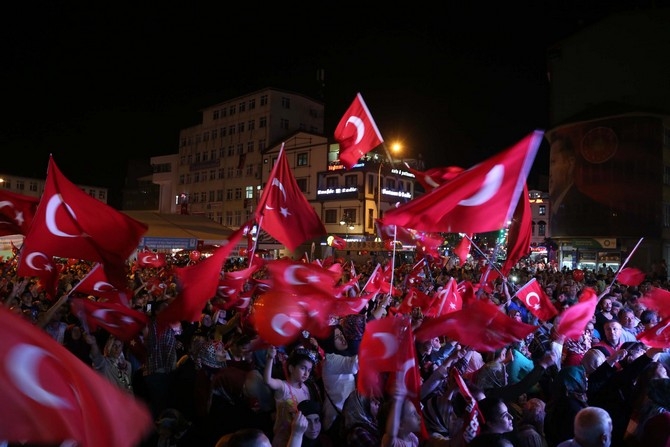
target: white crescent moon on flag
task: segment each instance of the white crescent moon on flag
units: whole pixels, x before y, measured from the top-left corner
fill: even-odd
[[[31,269],[36,270],[46,270],[43,268],[39,268],[34,265],[34,260],[36,257],[40,257],[45,259],[46,261],[45,265],[50,263],[49,258],[44,254],[40,252],[33,252],[28,254],[26,258],[26,263]]]
[[[292,335],[292,334],[284,330],[287,324],[289,324],[299,329],[301,326],[301,322],[283,313],[279,313],[272,318],[271,323],[271,328],[277,333],[284,337]]]
[[[376,333],[372,335],[373,338],[377,338],[383,343],[385,350],[382,359],[385,359],[390,357],[396,353],[398,348],[397,338],[392,334],[387,332],[383,332],[381,333]]]
[[[109,327],[119,328],[123,326],[110,322],[107,318],[107,314],[118,314],[119,312],[109,309],[95,309],[90,315],[95,318]],[[121,314],[119,318],[120,321],[126,324],[133,324],[136,322],[132,318],[126,315]]]
[[[670,326],[670,321],[660,328],[655,331],[656,336],[660,336],[665,329],[669,326]]]
[[[142,263],[149,264],[154,261],[157,260],[157,256],[152,254],[146,254],[142,256],[141,261]]]
[[[57,225],[55,216],[59,206],[64,205],[64,204],[58,195],[54,194],[49,200],[47,204],[46,211],[45,215],[46,225],[48,229],[53,235],[63,237],[79,237],[79,235],[75,235],[63,232],[59,229]],[[73,211],[68,207],[69,211],[76,218]]]
[[[351,115],[346,122],[346,125],[351,124],[355,126],[356,130],[356,138],[354,144],[358,144],[362,139],[365,133],[365,126],[362,120],[359,117]]]
[[[525,299],[526,304],[530,307],[535,309],[539,309],[540,305],[540,300],[539,295],[535,292],[531,292],[529,293],[528,293]],[[533,298],[534,297],[536,299],[535,304],[531,303],[531,298]]]
[[[98,281],[93,285],[93,290],[97,292],[105,292],[114,291],[115,287],[109,283],[107,282],[102,281]]]
[[[498,191],[503,182],[505,169],[503,165],[495,165],[487,174],[483,184],[479,191],[469,198],[460,201],[458,205],[465,206],[478,206],[490,200]]]
[[[300,265],[292,265],[285,269],[284,278],[287,283],[294,285],[304,285],[309,283],[305,281],[301,281],[296,278],[295,271],[299,269],[307,269]]]
[[[9,207],[14,208],[14,204],[10,201],[0,201],[0,208]]]
[[[39,369],[39,364],[42,358],[52,355],[46,351],[33,345],[21,343],[10,350],[7,356],[7,361],[5,367],[13,382],[20,391],[27,396],[43,405],[54,408],[72,409],[72,406],[68,400],[62,397],[48,391],[41,386],[38,379]]]

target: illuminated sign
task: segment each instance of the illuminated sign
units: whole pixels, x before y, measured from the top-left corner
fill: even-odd
[[[405,177],[415,178],[416,177],[413,173],[406,171],[401,170],[396,168],[391,169],[391,171],[392,174],[399,175]]]
[[[412,196],[410,192],[391,190],[390,190],[386,188],[382,188],[382,194],[384,195],[388,195],[407,199],[411,199]]]
[[[324,190],[317,190],[317,196],[322,195],[322,196],[329,195],[347,194],[356,193],[358,192],[358,187],[353,186],[355,187],[337,188],[328,188]]]

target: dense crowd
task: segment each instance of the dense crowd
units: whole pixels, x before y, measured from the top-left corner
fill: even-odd
[[[390,379],[382,397],[361,393],[356,384],[359,367],[358,349],[369,321],[394,317],[405,292],[412,263],[395,265],[394,284],[403,292],[399,295],[379,294],[359,313],[334,317],[328,336],[318,338],[306,332],[286,346],[271,346],[259,338],[249,314],[254,307],[226,308],[214,296],[203,309],[200,320],[160,328],[155,319],[177,293],[176,280],[163,269],[137,268],[128,270],[129,287],[133,290],[132,307],[151,317],[145,329],[131,342],[123,342],[101,328],[91,332],[67,304],[71,289],[91,270],[87,262],[68,262],[63,265],[58,285],[59,299],[48,299],[36,279],[16,277],[8,263],[0,282],[0,295],[5,306],[48,333],[54,339],[117,386],[148,404],[156,425],[140,447],[261,445],[284,446],[538,446],[670,446],[670,356],[665,349],[646,346],[635,336],[659,322],[659,315],[639,301],[651,288],[668,289],[667,268],[655,268],[639,286],[626,286],[615,281],[615,271],[605,268],[575,272],[542,263],[520,263],[513,272],[514,284],[499,276],[490,286],[477,289],[478,300],[489,300],[509,317],[537,326],[537,331],[498,350],[477,350],[443,336],[415,342],[416,360],[421,378],[420,396],[409,396],[406,389]],[[566,339],[555,332],[552,321],[539,322],[513,292],[534,277],[558,310],[577,304],[582,290],[589,287],[598,293],[598,308],[578,339]],[[452,279],[479,284],[483,270],[475,261],[462,265],[432,266],[412,285],[430,295]],[[361,287],[368,280],[378,260],[371,258],[354,266]],[[417,308],[407,314],[417,329],[426,319]],[[351,263],[347,261],[342,282],[352,278]],[[228,263],[225,270],[244,269],[244,262]],[[479,422],[469,417],[475,407],[481,416]],[[263,268],[253,276],[263,278]]]

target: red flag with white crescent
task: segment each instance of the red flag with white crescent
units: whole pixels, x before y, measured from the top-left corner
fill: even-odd
[[[39,199],[37,198],[11,192],[5,189],[0,189],[0,236],[4,236],[18,234],[27,235],[37,209]]]
[[[581,292],[577,303],[564,310],[558,317],[558,322],[555,326],[556,332],[568,339],[577,340],[582,336],[585,328],[593,316],[598,302],[598,296],[593,288],[585,287]]]
[[[536,279],[537,278],[533,278],[529,281],[516,292],[516,295],[528,310],[541,321],[549,321],[559,313],[553,304],[550,299],[542,289]]]
[[[349,108],[345,111],[334,132],[334,138],[340,145],[339,157],[340,161],[347,169],[351,169],[359,160],[361,157],[373,149],[383,143],[383,139],[371,114],[360,93],[357,94]]]
[[[670,316],[662,319],[654,326],[641,332],[636,336],[637,340],[645,344],[650,347],[657,348],[666,348],[670,347]]]
[[[130,308],[118,302],[104,302],[96,301],[86,298],[71,298],[71,306],[75,315],[83,315],[87,320],[87,324],[91,331],[95,331],[97,327],[101,327],[111,334],[123,341],[131,341],[148,323],[148,315]]]

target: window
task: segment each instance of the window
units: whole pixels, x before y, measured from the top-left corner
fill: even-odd
[[[298,153],[297,156],[297,166],[308,166],[308,153],[306,152],[302,152],[304,153]]]
[[[195,163],[199,163],[201,160],[201,153],[199,152],[198,151],[195,155]]]
[[[299,178],[301,179],[296,179],[296,182],[299,188],[302,193],[307,193],[307,179],[303,178]]]
[[[370,208],[371,209],[368,209],[367,228],[369,229],[373,229],[374,227],[374,209]]]
[[[200,193],[200,201],[203,203],[207,202],[206,201],[207,193],[203,191],[203,192]]]
[[[262,95],[260,98],[260,106],[264,106],[268,104],[268,95]]]
[[[209,136],[210,136],[209,132],[204,132],[203,135],[203,141],[207,141],[209,140]]]
[[[223,191],[224,190],[220,189],[216,191],[216,201],[221,202],[223,201]]]
[[[236,188],[235,189],[235,199],[242,199],[242,188],[238,187]]]
[[[329,209],[325,210],[325,223],[328,224],[334,224],[339,223],[339,222],[336,209]]]
[[[222,108],[220,112],[220,116],[222,117],[226,117],[227,115],[227,110],[226,108]]]
[[[199,172],[195,172],[193,175],[193,181],[194,183],[198,183],[200,180],[200,174]]]
[[[226,136],[227,135],[226,131],[227,131],[226,127],[221,127],[220,130],[220,134],[222,138]]]
[[[227,169],[227,178],[233,178],[234,174],[235,168],[231,166],[230,165]]]
[[[326,178],[326,187],[329,188],[337,188],[339,185],[338,181],[338,177],[334,176],[332,176]]]
[[[98,192],[98,199],[102,201],[104,201],[106,200],[106,196],[105,191],[101,190],[99,191]]]
[[[253,164],[247,164],[245,167],[245,175],[248,177],[253,176]]]
[[[16,185],[16,189],[21,191],[25,189],[25,184],[23,180],[17,180]]]
[[[215,120],[219,119],[219,110],[215,110],[213,113],[213,119]]]
[[[217,179],[223,179],[225,178],[224,173],[225,173],[224,168],[219,168],[218,170]]]
[[[233,224],[233,216],[232,211],[226,211],[225,220],[225,224],[228,226],[232,226]]]
[[[235,105],[231,105],[229,108],[229,115],[231,116],[235,114],[236,112],[236,107]]]
[[[286,130],[290,129],[289,128],[289,120],[287,119],[281,118],[280,121],[280,128]]]
[[[313,118],[318,118],[318,114],[317,110],[310,108],[309,113],[309,115]]]
[[[249,131],[253,131],[255,128],[255,121],[253,120],[249,120],[247,124],[247,127]]]
[[[267,126],[267,117],[264,116],[259,118],[259,128],[266,128]]]
[[[281,100],[281,104],[282,108],[286,109],[290,109],[290,98],[286,97],[282,97]]]
[[[538,214],[541,215],[546,215],[546,205],[540,205],[538,208]]]
[[[95,190],[93,189],[89,189],[88,194],[91,197],[95,198]]]
[[[539,221],[538,224],[538,236],[546,236],[546,226],[547,226],[545,221]]]
[[[215,192],[216,191],[212,190],[210,191],[209,192],[209,202],[214,202],[215,200]]]
[[[241,226],[242,220],[242,211],[240,210],[236,210],[234,213],[234,225],[237,226]]]
[[[227,156],[231,157],[235,155],[235,150],[233,145],[229,145],[231,146],[228,146]]]
[[[202,153],[202,161],[204,162],[208,160],[208,151],[207,153],[206,151]]]
[[[254,152],[254,143],[255,142],[251,141],[247,143],[247,152]]]
[[[255,98],[251,99],[250,98],[248,105],[249,110],[251,110],[255,109]]]
[[[218,131],[217,129],[213,129],[211,132],[211,136],[214,141],[215,138],[216,140],[218,135]]]
[[[239,112],[244,112],[246,108],[246,103],[244,102],[240,102],[238,108],[239,106]]]
[[[234,125],[230,125],[228,131],[229,129],[229,135],[234,135],[235,133],[235,127]]]
[[[266,143],[265,139],[261,139],[260,138],[258,148],[259,146],[259,151],[262,152],[266,149]]]
[[[219,148],[219,158],[224,158],[225,154],[225,148],[222,146],[223,147]]]
[[[226,200],[232,200],[233,198],[233,191],[230,187],[229,189],[226,189]]]
[[[357,210],[354,208],[345,208],[343,211],[342,220],[346,222],[348,224],[353,224],[355,223],[357,218],[356,213]]]
[[[346,175],[345,178],[345,186],[348,187],[356,187],[357,185],[357,175]]]
[[[243,133],[244,131],[244,127],[245,127],[243,122],[239,122],[241,123],[238,123],[238,133]]]
[[[250,199],[254,198],[254,187],[252,186],[249,186],[245,187],[245,197],[246,199]]]
[[[216,180],[216,170],[210,170],[209,173],[209,180]]]
[[[29,184],[29,190],[33,192],[37,192],[38,187],[37,186],[37,182],[33,181],[30,181]]]

